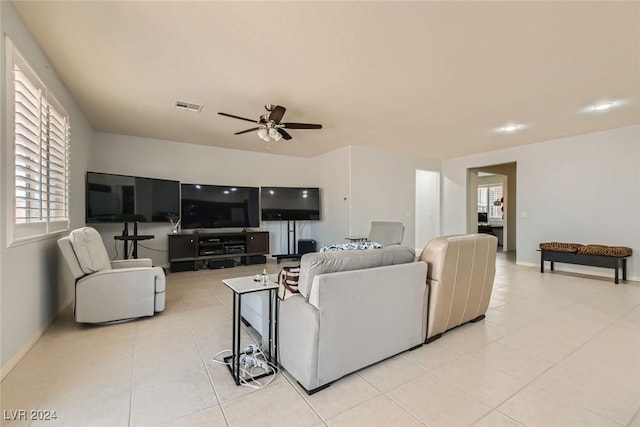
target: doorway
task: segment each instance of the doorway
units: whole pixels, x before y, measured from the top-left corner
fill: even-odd
[[[517,182],[517,166],[516,162],[502,164],[482,166],[468,169],[467,180],[467,233],[483,232],[496,235],[499,242],[499,251],[515,251],[517,239],[516,216]]]

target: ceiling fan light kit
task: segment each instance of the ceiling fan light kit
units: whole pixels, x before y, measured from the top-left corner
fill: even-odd
[[[321,129],[322,125],[318,124],[298,123],[280,123],[286,110],[283,106],[268,104],[264,106],[268,113],[261,115],[257,121],[250,119],[222,112],[217,113],[220,115],[237,119],[256,123],[259,126],[234,133],[238,135],[250,132],[257,131],[257,136],[266,142],[276,141],[276,142],[282,139],[289,140],[293,137],[284,129]]]

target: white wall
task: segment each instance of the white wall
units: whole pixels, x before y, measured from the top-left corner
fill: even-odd
[[[538,243],[546,241],[565,241],[629,246],[636,252],[629,260],[629,275],[640,281],[640,236],[640,125],[621,128],[447,160],[442,162],[443,185],[444,189],[442,222],[445,235],[464,232],[466,225],[465,214],[466,180],[467,168],[517,161],[517,263],[539,265]],[[583,268],[593,274],[612,275],[608,270]],[[576,270],[577,266],[558,264],[558,268]]]
[[[439,172],[416,170],[416,228],[415,247],[417,251],[421,251],[429,241],[440,235],[440,176]]]
[[[3,378],[46,329],[58,312],[72,301],[72,283],[66,267],[60,268],[62,264],[57,247],[55,237],[7,248],[7,242],[3,239],[0,246],[1,286],[0,292],[1,308],[1,341],[0,358]],[[8,35],[27,60],[44,83],[52,92],[70,116],[72,131],[71,147],[70,212],[72,228],[82,226],[84,219],[84,179],[88,155],[88,145],[92,132],[89,125],[35,41],[22,23],[10,2],[2,1],[0,5],[0,33]],[[7,117],[3,108],[0,123],[3,143],[1,163],[2,195],[3,201],[7,198],[6,189],[8,184],[4,166],[8,160],[8,148],[12,138],[6,135],[7,124],[13,117]],[[0,77],[0,84],[3,88],[2,102],[6,101],[5,50],[3,38]],[[7,223],[3,202],[0,230],[5,238]]]
[[[415,247],[416,179],[416,170],[440,171],[440,161],[408,157],[394,154],[389,152],[362,147],[354,146],[351,153],[351,234],[367,236],[371,221],[401,221],[405,226],[403,245],[410,247]]]
[[[247,186],[292,186],[324,187],[319,184],[313,159],[302,158],[213,147],[162,140],[96,132],[92,143],[89,170],[99,172],[178,180],[184,183]],[[171,229],[169,222],[165,224],[139,224],[139,234],[155,234],[155,239],[141,242],[142,245],[156,250],[150,250],[138,245],[138,256],[152,259],[155,265],[168,265],[167,236]],[[263,222],[261,228],[270,232],[270,250],[272,254],[287,253],[286,222]],[[123,224],[91,224],[101,233],[111,257],[115,256],[115,243],[112,236],[122,233]],[[298,221],[298,238],[315,238],[311,232],[317,225],[312,222]],[[328,188],[323,188],[322,201],[332,196]],[[122,256],[122,244],[118,242],[118,252]],[[256,144],[263,143],[256,138]]]
[[[324,221],[312,225],[313,237],[317,242],[318,248],[331,244],[343,242],[345,237],[350,236],[351,194],[350,182],[351,168],[351,147],[347,147],[312,158],[316,181],[321,189],[322,217]]]
[[[309,159],[204,146],[161,140],[103,133],[95,133],[89,166],[91,171],[179,180],[180,182],[248,186],[312,186],[321,188],[321,221],[298,222],[298,239],[311,238],[317,241],[318,247],[337,242],[343,242],[345,237],[356,234],[367,235],[371,220],[387,220],[402,221],[406,226],[404,243],[412,248],[415,243],[415,199],[416,193],[415,174],[417,169],[439,171],[439,161],[419,160],[361,147],[347,147]],[[141,244],[156,251],[139,246],[139,256],[152,258],[155,264],[167,265],[167,235],[171,228],[168,224],[139,224],[139,234],[154,234],[156,238]],[[270,232],[271,254],[287,253],[286,222],[264,222],[261,226]],[[113,236],[121,232],[122,224],[96,224],[112,257],[116,255]]]

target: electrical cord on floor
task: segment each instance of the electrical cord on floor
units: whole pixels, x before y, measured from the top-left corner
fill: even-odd
[[[117,246],[117,240],[114,240],[114,245],[115,255],[112,259],[112,261],[117,259],[119,254]]]
[[[149,247],[146,246],[139,243],[138,242],[138,246],[139,246],[146,249],[153,251],[160,252],[168,252],[168,250],[166,249],[157,249]]]
[[[256,346],[252,344],[243,351],[241,355],[251,356],[254,361],[257,360],[266,363],[267,369],[260,367],[262,372],[254,372],[258,366],[254,364],[247,368],[245,361],[251,359],[239,357],[240,369],[240,385],[251,388],[256,389],[264,388],[272,383],[276,375],[279,371],[276,365],[268,361],[260,346]],[[233,354],[231,349],[225,349],[214,355],[212,359],[215,363],[227,366],[232,366],[230,362],[219,361],[217,358],[224,353],[228,353]],[[273,371],[268,381],[264,383],[259,382],[256,377],[265,373],[269,372],[269,369]]]

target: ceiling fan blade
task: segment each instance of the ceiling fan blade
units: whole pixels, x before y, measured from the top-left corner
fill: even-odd
[[[298,123],[282,123],[282,125],[288,129],[321,129],[322,125],[318,124]]]
[[[248,129],[234,133],[234,135],[238,135],[250,132],[255,131],[260,129],[260,127],[256,127],[254,128]]]
[[[229,117],[246,121],[254,123],[256,123],[256,120],[246,118],[230,114],[221,112],[218,112],[219,116],[220,115]]]
[[[278,105],[275,106],[274,105],[269,116],[269,121],[273,121],[277,124],[280,124],[280,122],[285,114],[286,108]]]
[[[283,139],[287,140],[291,140],[292,138],[292,136],[283,129],[281,128],[279,128],[278,131],[282,136]]]

